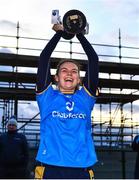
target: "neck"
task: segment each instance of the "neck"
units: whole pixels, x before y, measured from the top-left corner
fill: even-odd
[[[66,94],[74,94],[75,93],[75,89],[71,90],[73,89],[70,90],[69,88],[69,90],[61,89],[58,85],[57,88],[61,93]]]
[[[63,91],[60,90],[61,93],[66,94],[74,94],[75,90],[61,90]]]

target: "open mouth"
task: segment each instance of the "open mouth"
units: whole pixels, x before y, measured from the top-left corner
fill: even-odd
[[[64,82],[72,82],[74,81],[70,78],[68,78],[64,80],[66,81]]]

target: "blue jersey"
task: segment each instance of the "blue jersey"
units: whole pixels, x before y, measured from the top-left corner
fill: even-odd
[[[90,95],[84,87],[79,90],[77,90],[74,94],[70,95],[64,95],[58,90],[53,89],[51,84],[46,90],[39,94],[37,94],[37,100],[40,111],[41,121],[41,126],[40,124],[41,131],[41,135],[39,148],[36,160],[49,165],[52,165],[68,167],[78,167],[83,168],[91,166],[96,163],[97,159],[93,141],[91,134],[91,113],[93,109],[96,98]]]

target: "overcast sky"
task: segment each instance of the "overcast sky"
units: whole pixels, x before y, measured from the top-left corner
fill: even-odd
[[[53,9],[58,9],[62,18],[68,10],[74,9],[78,9],[84,13],[89,24],[89,33],[87,36],[91,43],[118,44],[119,28],[121,31],[122,41],[122,45],[132,46],[135,47],[139,47],[139,0],[0,0],[0,35],[4,34],[7,35],[16,35],[16,28],[17,22],[19,22],[21,34],[30,37],[35,37],[46,38],[50,39],[54,33],[51,29],[52,26],[51,21],[51,13]],[[132,53],[133,56],[137,56],[139,55],[137,51]],[[0,45],[2,45],[2,41],[0,41]],[[131,53],[125,52],[129,55]]]
[[[88,38],[92,38],[92,42],[96,42],[101,43],[103,42],[108,43],[116,42],[118,37],[118,31],[120,27],[123,39],[123,43],[129,45],[129,42],[133,46],[139,45],[139,0],[0,0],[0,33],[11,33],[15,32],[15,27],[17,22],[19,21],[22,28],[22,33],[30,35],[34,35],[49,38],[53,31],[51,31],[51,13],[53,9],[59,9],[61,17],[63,17],[65,13],[69,10],[74,9],[78,9],[84,13],[90,26],[90,32]]]
[[[53,9],[58,9],[60,13],[62,19],[66,12],[72,9],[78,9],[84,13],[89,24],[89,34],[85,36],[90,40],[91,43],[102,43],[107,44],[118,45],[119,39],[119,28],[121,32],[121,37],[122,45],[126,46],[139,47],[139,0],[49,0],[51,1],[45,0],[0,0],[0,34],[16,35],[16,31],[17,21],[20,25],[20,36],[34,37],[50,39],[54,33],[51,28],[52,27],[51,20],[51,13]],[[100,48],[95,47],[98,54],[116,54],[115,50],[106,48]],[[122,55],[133,56],[139,56],[139,50],[131,50],[133,51],[127,50],[123,50]],[[33,48],[43,48],[43,46],[35,46],[35,44],[29,45]],[[6,37],[3,41],[1,37],[0,45],[6,41]],[[134,64],[139,62],[134,60]],[[30,44],[28,43],[26,46]],[[74,38],[76,40],[78,39]]]

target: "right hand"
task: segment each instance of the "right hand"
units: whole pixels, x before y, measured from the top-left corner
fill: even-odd
[[[59,31],[60,30],[64,31],[64,28],[62,24],[54,24],[52,28],[55,32]]]

